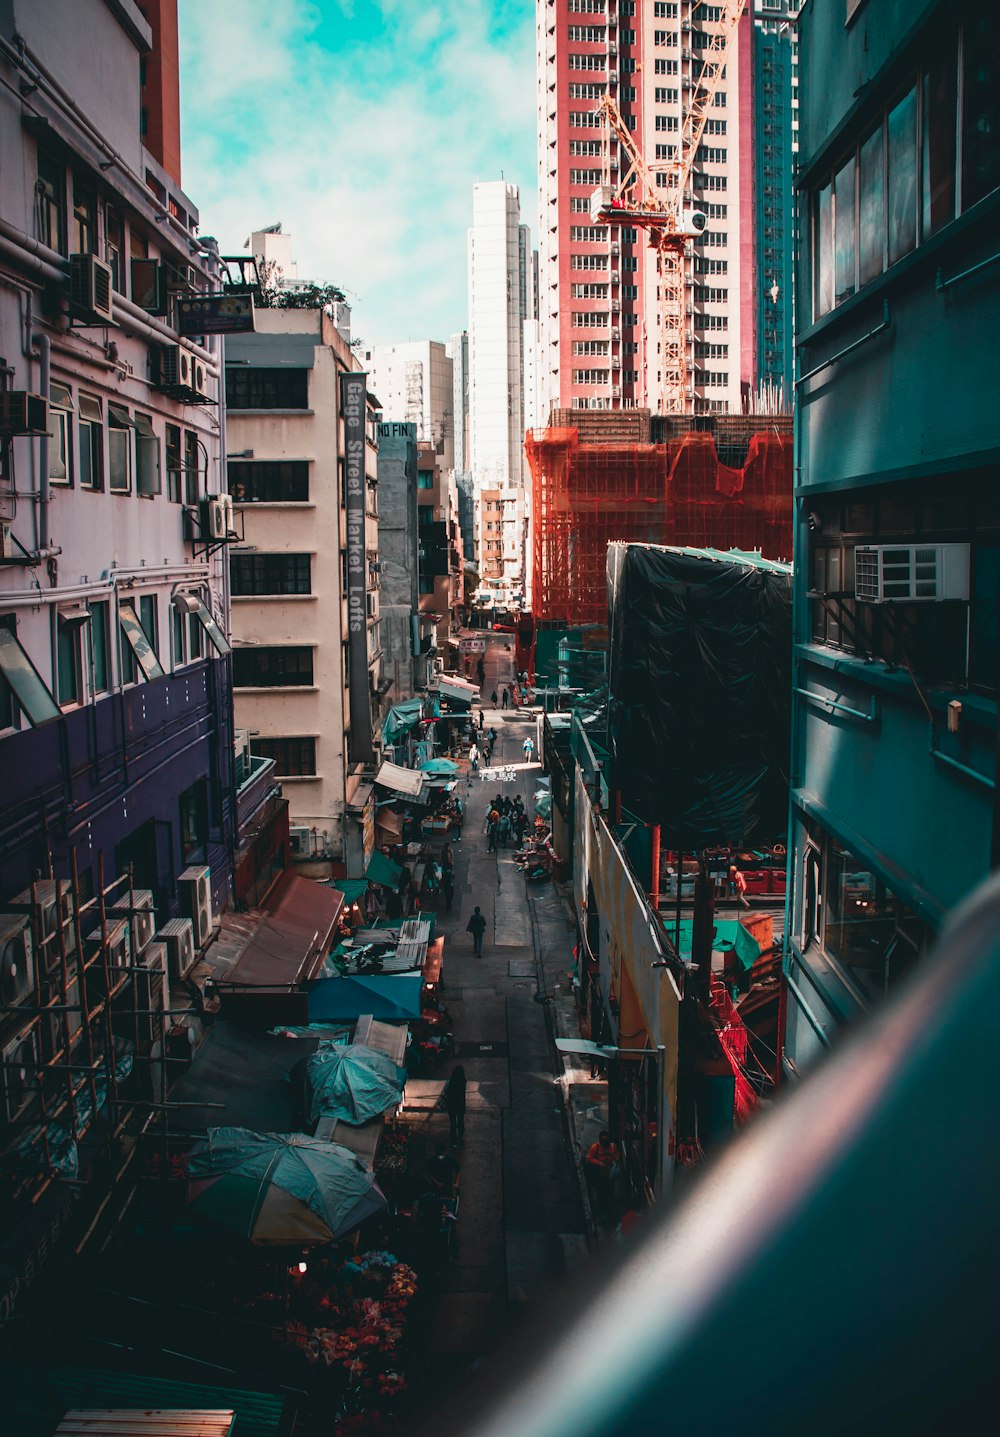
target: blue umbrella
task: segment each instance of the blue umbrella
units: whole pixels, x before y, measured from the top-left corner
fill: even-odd
[[[359,1126],[399,1103],[406,1080],[406,1070],[397,1066],[387,1055],[361,1044],[343,1044],[324,1042],[308,1060],[306,1069],[311,1088],[311,1120],[315,1122],[321,1116],[328,1116]]]
[[[419,763],[418,767],[420,771],[431,774],[452,776],[459,772],[459,765],[451,760],[443,758],[433,758]]]

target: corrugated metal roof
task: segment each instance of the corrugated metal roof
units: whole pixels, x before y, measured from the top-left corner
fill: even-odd
[[[65,1414],[56,1431],[55,1437],[231,1437],[236,1413],[231,1410],[97,1409],[75,1409]]]

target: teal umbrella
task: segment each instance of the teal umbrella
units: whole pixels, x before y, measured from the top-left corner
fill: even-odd
[[[459,770],[459,765],[453,761],[443,758],[435,758],[418,763],[419,770],[428,774],[454,776]]]
[[[206,1139],[195,1144],[187,1156],[189,1206],[202,1217],[237,1232],[256,1245],[310,1246],[341,1238],[385,1205],[385,1198],[371,1173],[354,1153],[340,1145],[298,1134],[259,1133],[239,1127],[209,1128]]]
[[[329,1116],[352,1125],[359,1125],[383,1113],[400,1102],[407,1075],[405,1069],[399,1067],[385,1054],[361,1044],[341,1044],[324,1042],[308,1060],[306,1069],[311,1088],[311,1120],[315,1121],[321,1116]]]

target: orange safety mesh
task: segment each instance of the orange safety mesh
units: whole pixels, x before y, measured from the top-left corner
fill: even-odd
[[[698,547],[755,549],[772,559],[790,559],[792,550],[792,438],[787,425],[778,428],[772,419],[760,419],[758,430],[749,416],[739,416],[739,432],[728,445],[720,434],[726,458],[742,457],[741,464],[723,463],[711,433],[692,429],[663,443],[581,443],[576,427],[552,427],[527,433],[526,450],[533,481],[533,611],[536,619],[572,624],[607,623],[606,554],[610,541],[641,542]]]

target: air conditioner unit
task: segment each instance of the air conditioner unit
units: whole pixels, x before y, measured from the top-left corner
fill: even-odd
[[[190,350],[179,344],[167,344],[159,348],[159,373],[158,382],[160,388],[195,392],[194,371],[195,357]]]
[[[613,385],[611,391],[613,398],[621,398],[621,387],[618,385]]]
[[[970,545],[957,543],[944,544],[855,546],[855,599],[871,603],[906,602],[929,602],[949,600],[968,600],[970,577]]]
[[[607,47],[607,53],[611,56],[616,56],[618,52],[618,46],[617,42],[609,39]]]
[[[210,383],[210,378],[204,362],[195,355],[193,366],[193,388],[196,395],[203,398],[211,398]]]
[[[154,941],[162,942],[166,948],[169,974],[171,980],[179,981],[185,977],[195,963],[195,953],[194,934],[192,922],[188,917],[168,921],[157,931]]]
[[[224,541],[229,534],[227,506],[221,501],[229,496],[215,495],[202,499],[202,538],[214,541]]]
[[[293,856],[299,858],[309,858],[313,857],[314,841],[314,835],[312,829],[307,826],[297,825],[291,825],[289,831],[290,849]]]
[[[185,869],[178,878],[178,893],[182,914],[192,921],[195,943],[198,948],[204,947],[212,935],[214,920],[211,881],[211,870],[208,866],[196,867]]]
[[[436,674],[444,674],[444,657],[438,657],[433,659],[433,672]]]
[[[29,918],[23,914],[5,913],[0,916],[0,1008],[7,1009],[15,1007],[31,997],[34,991],[33,949]]]
[[[8,902],[8,907],[12,912],[34,915],[40,943],[56,935],[59,919],[62,925],[64,950],[68,955],[76,951],[75,927],[72,922],[74,909],[71,889],[67,883],[61,883],[59,918],[56,912],[57,882],[53,880],[39,880],[34,885],[34,896],[31,888],[25,890]],[[59,942],[57,936],[53,941],[47,942],[43,951],[43,958],[46,968],[50,968],[60,957]]]
[[[615,370],[620,369],[621,365],[621,359],[617,356],[613,356],[611,359],[611,368]]]
[[[47,433],[49,426],[47,401],[42,395],[26,391],[9,390],[0,392],[0,431],[4,436],[21,435],[37,435]]]
[[[137,956],[143,952],[152,938],[155,927],[155,916],[152,891],[143,889],[133,890],[131,915],[132,925],[132,952]],[[109,910],[116,919],[126,918],[131,914],[127,898]]]
[[[620,255],[620,246],[619,242],[613,241],[610,246],[610,253],[614,258]]]
[[[158,940],[148,945],[134,974],[134,998],[139,1043],[148,1047],[161,1038],[165,1013],[169,1008],[168,952],[165,942]]]
[[[223,512],[223,517],[226,536],[232,535],[234,530],[234,502],[232,497],[227,491],[217,496]]]
[[[620,340],[620,328],[617,326],[613,326],[611,330],[611,338],[614,342]]]
[[[611,299],[611,313],[620,313],[621,304],[620,299]]]
[[[36,1029],[31,1028],[8,1040],[0,1053],[0,1092],[2,1096],[2,1113],[4,1121],[9,1124],[15,1122],[31,1104],[37,1092],[39,1059]]]
[[[70,308],[73,315],[89,324],[113,324],[113,275],[111,267],[91,253],[70,255]]]
[[[84,943],[85,956],[89,965],[86,970],[88,1005],[93,1006],[108,996],[109,988],[113,989],[128,971],[131,958],[131,944],[128,920],[120,919],[107,926],[106,940],[103,944],[100,930],[90,933]]]

